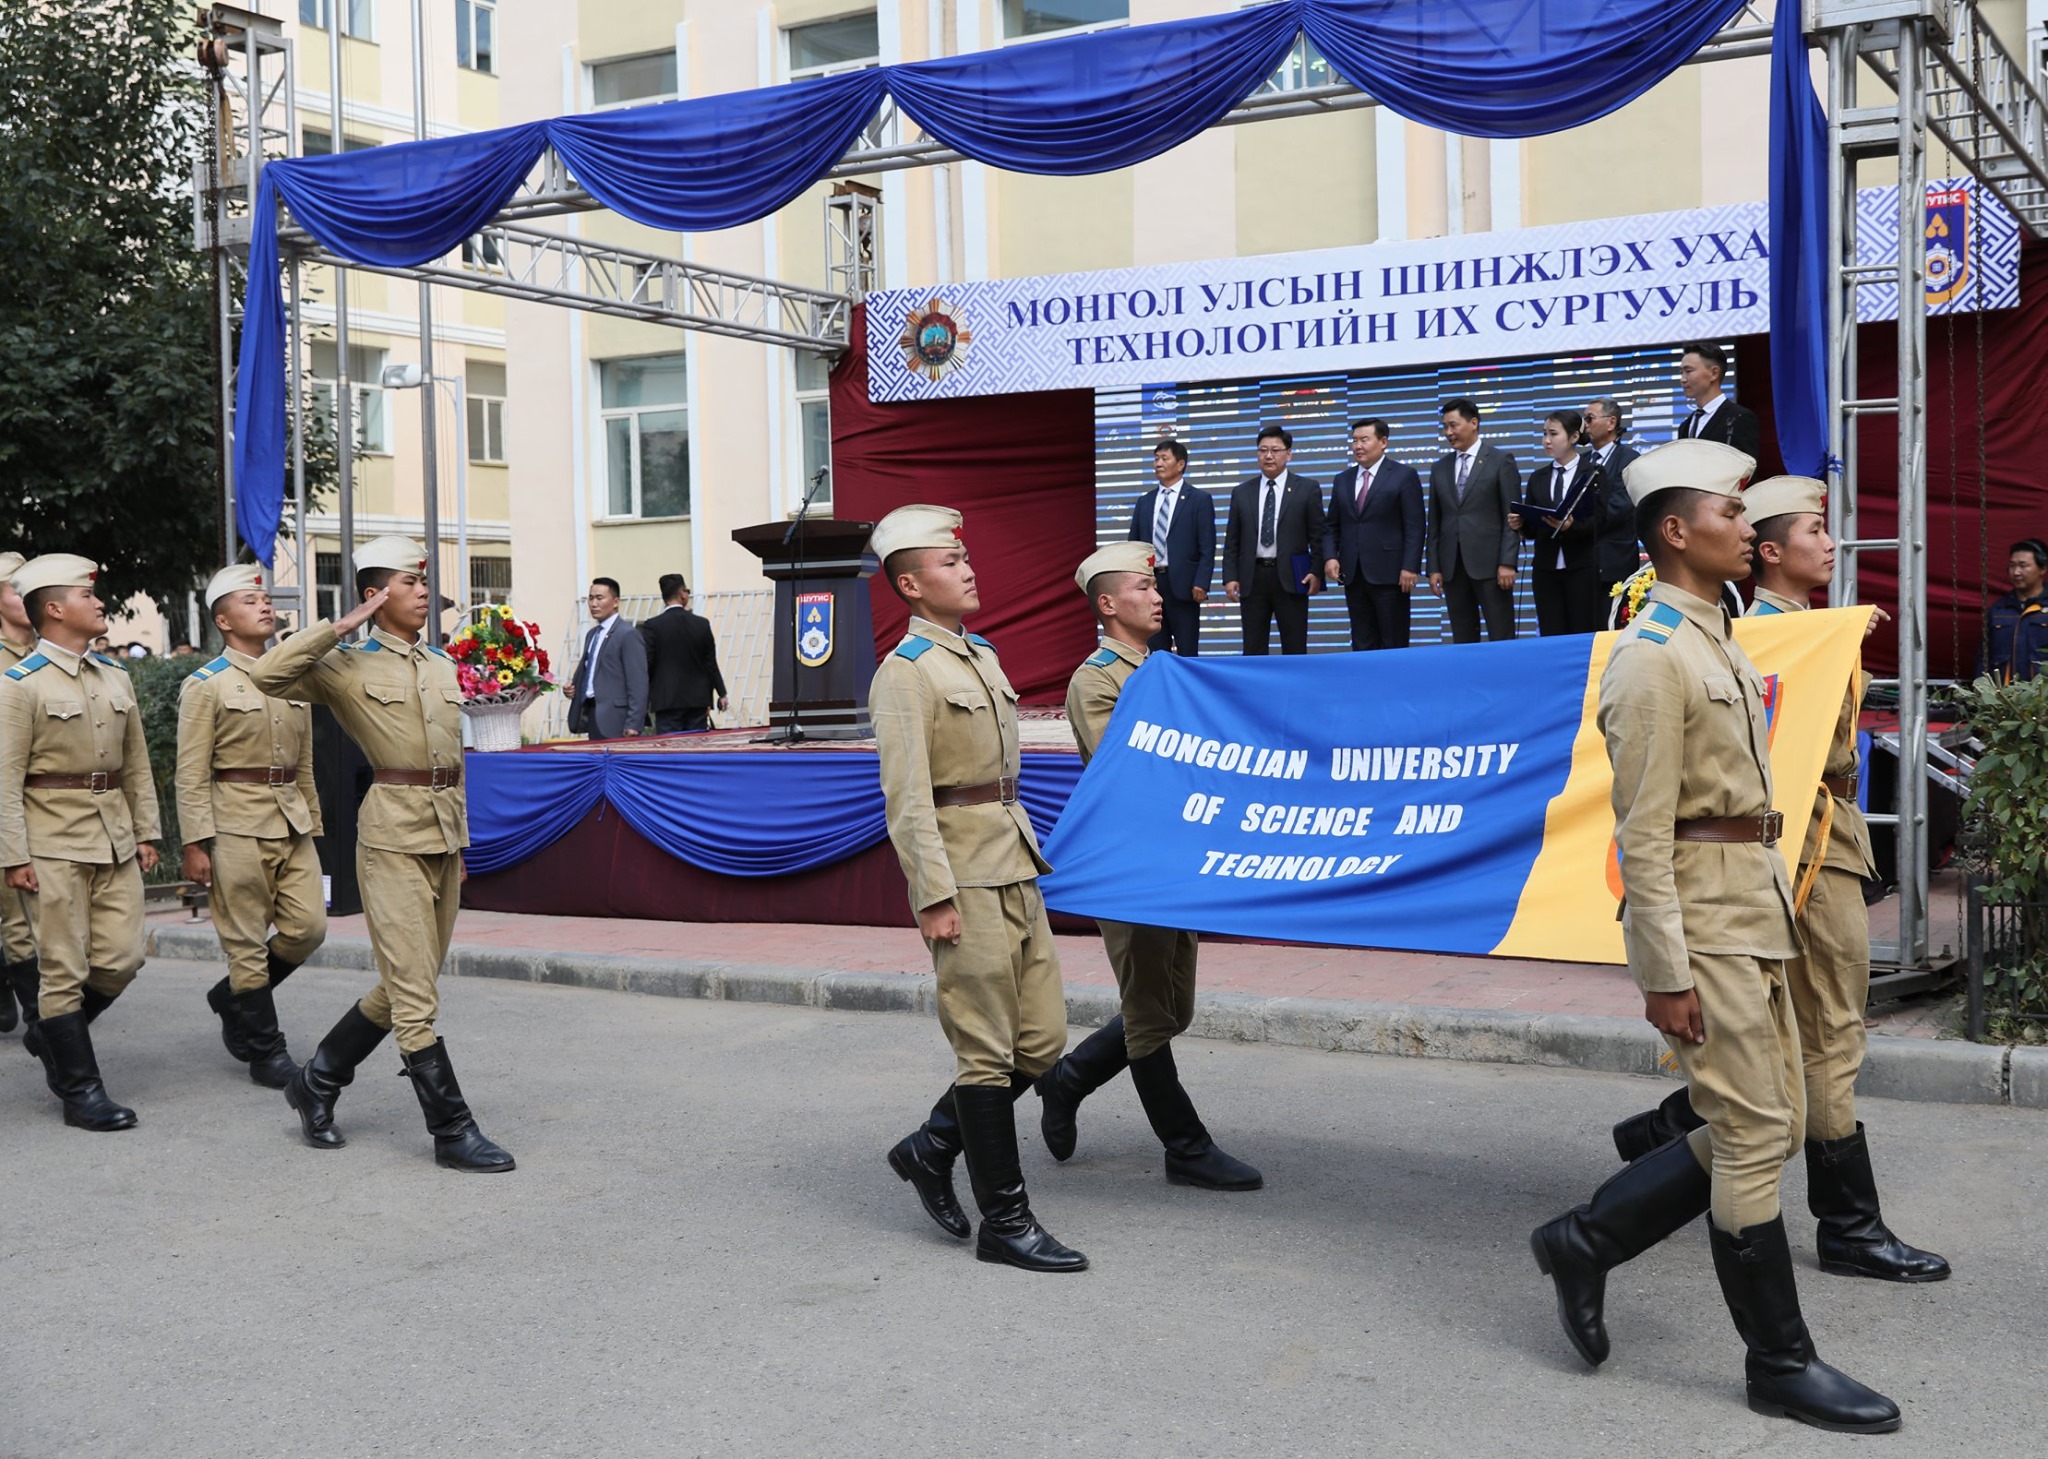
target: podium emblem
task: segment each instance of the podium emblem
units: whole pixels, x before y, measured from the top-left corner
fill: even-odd
[[[834,595],[829,591],[798,594],[795,653],[798,663],[804,667],[817,668],[832,658],[834,642]]]
[[[1971,286],[1970,256],[1974,245],[1969,191],[1959,188],[1929,193],[1926,210],[1925,299],[1929,308],[1954,301]]]
[[[906,327],[899,340],[907,368],[935,383],[965,363],[966,352],[973,339],[972,330],[959,310],[942,298],[933,297],[920,309],[912,309],[906,316]]]

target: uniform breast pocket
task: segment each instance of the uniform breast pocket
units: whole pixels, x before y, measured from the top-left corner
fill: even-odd
[[[990,709],[990,701],[983,695],[973,691],[961,691],[946,695],[947,703],[957,709],[971,713],[975,711],[986,711]]]
[[[238,696],[223,702],[222,708],[230,712],[252,712],[263,708],[260,700],[253,697],[244,697]]]
[[[1703,689],[1709,699],[1720,703],[1739,703],[1742,697],[1740,688],[1733,677],[1726,675],[1708,675],[1703,677]]]
[[[464,697],[460,689],[445,689],[440,691],[442,699],[448,704],[459,708],[464,702]]]
[[[78,717],[84,713],[83,702],[67,700],[49,700],[43,706],[45,715],[50,718],[62,721]]]
[[[383,705],[392,705],[406,703],[410,697],[408,688],[403,684],[389,684],[367,683],[362,687],[369,698]]]

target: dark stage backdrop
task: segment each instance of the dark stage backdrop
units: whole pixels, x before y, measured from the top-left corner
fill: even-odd
[[[1028,703],[1060,703],[1072,671],[1097,644],[1092,617],[1071,573],[1094,547],[1094,400],[1092,390],[1045,392],[908,404],[876,404],[869,402],[864,312],[855,310],[851,347],[830,376],[834,515],[846,520],[877,519],[899,505],[922,502],[960,509],[984,607],[968,625],[995,645],[1013,685]],[[877,655],[900,641],[909,616],[904,604],[877,579],[873,593]]]

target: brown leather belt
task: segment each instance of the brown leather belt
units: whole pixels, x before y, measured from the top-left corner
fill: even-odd
[[[1858,781],[1854,774],[1838,776],[1829,776],[1822,778],[1822,787],[1834,798],[1854,801],[1858,794]]]
[[[234,767],[214,770],[213,779],[218,782],[252,784],[280,787],[295,783],[297,773],[293,767],[271,766],[250,768]]]
[[[453,788],[461,784],[461,766],[448,766],[422,770],[404,769],[378,769],[373,772],[373,782],[378,784],[428,788],[438,790]]]
[[[1015,803],[1017,799],[1017,778],[1005,776],[994,781],[968,786],[935,788],[933,794],[934,805],[938,807],[968,806],[999,802],[1005,804]]]
[[[116,770],[78,774],[51,773],[25,775],[23,783],[25,789],[68,790],[87,790],[97,794],[120,788],[120,772]]]
[[[1783,834],[1783,814],[1774,810],[1760,816],[1709,818],[1679,821],[1674,824],[1674,838],[1680,841],[1730,844],[1761,843],[1768,846],[1776,843]]]

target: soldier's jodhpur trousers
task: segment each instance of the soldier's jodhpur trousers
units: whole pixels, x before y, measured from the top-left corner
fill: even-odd
[[[1043,901],[1035,880],[995,887],[960,887],[952,898],[962,926],[960,943],[928,942],[934,960],[939,1018],[957,1058],[956,1084],[1010,1087],[1012,1072],[1034,1078],[1060,1057],[1066,1042],[1065,1004],[1057,955]]]
[[[131,983],[144,962],[143,881],[136,857],[113,863],[89,863],[31,856],[39,890],[23,896],[33,923],[35,950],[40,959],[39,1013],[45,1020],[79,1011],[86,985],[109,998],[116,997]]]
[[[379,975],[379,985],[360,1001],[361,1014],[378,1027],[391,1029],[401,1051],[414,1054],[432,1046],[437,1038],[434,1026],[438,1011],[438,974],[451,942],[459,903],[460,853],[410,854],[358,845],[357,857],[358,882]]]

